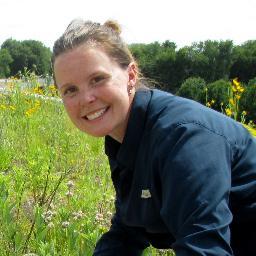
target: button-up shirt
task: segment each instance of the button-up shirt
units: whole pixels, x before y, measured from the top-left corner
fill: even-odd
[[[107,135],[105,139],[105,150],[109,159],[112,180],[116,191],[116,212],[112,220],[112,225],[109,231],[103,235],[96,245],[94,256],[132,256],[141,255],[143,250],[150,244],[157,248],[173,248],[177,256],[215,256],[240,255],[247,256],[256,255],[256,141],[242,125],[226,116],[191,100],[186,99],[155,89],[144,89],[136,92],[132,105],[125,136],[122,145]]]

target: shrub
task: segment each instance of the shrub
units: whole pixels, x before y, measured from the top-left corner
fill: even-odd
[[[215,102],[210,106],[214,109],[218,111],[222,111],[222,106],[226,106],[227,105],[229,100],[228,89],[230,85],[230,84],[228,81],[221,79],[207,85],[207,98],[206,103],[209,102]]]
[[[241,109],[245,110],[247,113],[247,121],[254,120],[255,122],[256,118],[256,100],[255,102],[256,96],[256,77],[253,79],[251,79],[245,89],[245,91],[242,96],[240,101],[241,107]]]
[[[191,77],[187,79],[186,79],[177,92],[177,95],[191,99],[192,99],[199,102],[204,104],[205,102],[205,94],[206,84],[205,80],[199,77]]]

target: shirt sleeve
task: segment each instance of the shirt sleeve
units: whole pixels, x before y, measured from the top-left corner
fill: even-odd
[[[186,124],[178,126],[170,136],[165,138],[160,149],[163,153],[159,159],[162,187],[162,202],[161,215],[165,223],[170,231],[174,236],[176,240],[172,246],[177,256],[208,256],[233,255],[230,245],[230,232],[229,225],[232,220],[232,214],[229,208],[229,195],[231,187],[231,148],[229,143],[224,137],[196,124]]]
[[[112,220],[112,224],[110,230],[104,234],[97,243],[93,256],[140,256],[142,255],[144,249],[150,245],[147,240],[144,232],[141,228],[133,227],[129,227],[123,224],[119,215],[118,201],[116,201],[116,212]]]

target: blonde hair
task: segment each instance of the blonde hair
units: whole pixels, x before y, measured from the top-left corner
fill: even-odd
[[[103,49],[108,55],[111,58],[119,64],[121,68],[127,68],[130,63],[133,62],[137,65],[128,47],[121,37],[121,27],[116,21],[110,20],[107,21],[102,25],[99,23],[89,21],[85,21],[80,19],[76,19],[71,22],[61,37],[55,41],[53,49],[52,64],[54,64],[56,58],[60,55],[83,44],[87,44],[90,46],[97,46]]]

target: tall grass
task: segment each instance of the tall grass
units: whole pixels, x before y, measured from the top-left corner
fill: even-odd
[[[28,89],[21,89],[21,81],[13,81],[9,86],[9,91],[0,94],[0,182],[0,249],[1,255],[28,255],[32,253],[36,255],[58,255],[62,256],[91,255],[97,241],[103,232],[107,231],[110,225],[110,221],[114,208],[114,192],[110,178],[110,172],[108,162],[104,152],[103,139],[95,139],[77,130],[69,120],[60,101],[32,95],[42,93],[34,80],[32,86],[28,85]],[[157,250],[150,248],[143,255],[174,255],[172,251]],[[47,97],[55,94],[53,87],[49,87],[51,91],[45,92]]]

